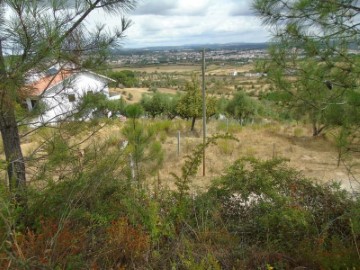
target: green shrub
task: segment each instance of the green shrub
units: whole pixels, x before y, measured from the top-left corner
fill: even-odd
[[[281,160],[260,161],[253,159],[241,159],[231,166],[226,175],[218,180],[212,187],[209,192],[219,206],[223,221],[231,233],[242,236],[242,242],[250,248],[255,242],[257,247],[264,246],[264,251],[275,250],[283,257],[291,257],[300,264],[305,256],[309,267],[323,265],[322,261],[326,256],[325,250],[335,255],[338,248],[332,245],[333,241],[337,239],[337,245],[351,257],[348,261],[347,267],[355,267],[356,249],[355,245],[350,245],[352,237],[348,218],[349,210],[355,205],[346,192],[341,190],[336,186],[323,186],[315,184],[295,171],[286,167]],[[300,254],[298,252],[304,241],[308,243],[307,250]],[[309,258],[305,255],[319,250],[320,256]],[[289,263],[284,259],[283,263]]]

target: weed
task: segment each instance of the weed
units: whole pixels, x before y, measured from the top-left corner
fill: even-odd
[[[221,154],[224,155],[232,155],[234,151],[234,147],[233,142],[229,142],[228,140],[219,140],[217,143],[217,145],[219,149]]]
[[[298,128],[295,128],[293,132],[295,137],[300,137],[304,135],[304,132],[302,128],[296,127]]]
[[[218,121],[217,127],[217,131],[220,132],[225,132],[231,134],[237,134],[241,132],[242,132],[243,127],[239,124],[239,122],[232,120],[227,120],[223,121]]]
[[[120,266],[125,267],[129,266],[133,267],[137,265],[142,265],[148,260],[147,256],[149,255],[150,243],[150,237],[144,232],[140,226],[136,228],[130,225],[127,219],[123,217],[118,220],[113,222],[107,229],[107,247],[106,258],[109,263],[109,266]]]

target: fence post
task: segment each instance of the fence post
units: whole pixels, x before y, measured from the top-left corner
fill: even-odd
[[[180,153],[180,144],[181,136],[180,138],[181,134],[180,136],[180,131],[178,131],[177,138],[177,153],[179,157]]]

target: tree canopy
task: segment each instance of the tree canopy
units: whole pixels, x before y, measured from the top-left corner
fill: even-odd
[[[186,84],[185,89],[186,93],[182,96],[177,104],[177,112],[180,117],[187,119],[192,119],[191,131],[195,130],[194,129],[196,119],[202,116],[202,95],[199,84],[194,76],[191,81]],[[206,117],[208,118],[216,114],[216,99],[210,96],[206,96]]]
[[[239,90],[234,96],[228,103],[226,107],[226,112],[230,115],[236,119],[241,121],[241,122],[245,120],[253,117],[258,113],[259,107],[255,100],[252,99],[243,92]]]
[[[289,108],[293,109],[299,117],[307,116],[313,126],[313,134],[318,135],[326,128],[335,124],[342,126],[359,126],[359,121],[350,116],[358,113],[359,108],[351,105],[350,97],[358,96],[359,88],[360,58],[351,50],[359,48],[360,42],[359,16],[360,8],[358,1],[345,0],[337,1],[320,1],[300,0],[290,1],[254,0],[253,6],[265,25],[270,27],[273,31],[273,43],[270,50],[271,61],[264,64],[263,69],[268,73],[269,77],[279,90],[286,91],[289,95]],[[340,108],[347,114],[345,122],[334,118]],[[350,118],[353,122],[349,123]]]

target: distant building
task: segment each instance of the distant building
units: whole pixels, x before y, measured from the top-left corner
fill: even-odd
[[[245,73],[244,76],[247,77],[252,77],[256,78],[265,77],[268,75],[265,73],[258,72],[256,73]]]

